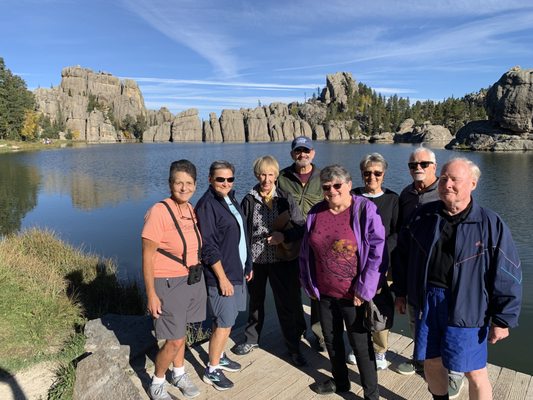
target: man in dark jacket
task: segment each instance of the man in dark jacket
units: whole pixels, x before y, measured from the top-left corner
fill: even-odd
[[[324,199],[320,181],[320,169],[312,163],[315,156],[315,152],[312,140],[308,137],[304,136],[300,136],[292,140],[290,156],[294,162],[289,166],[281,170],[277,182],[277,186],[284,191],[290,193],[296,201],[304,217],[306,218],[310,208]],[[312,331],[316,337],[317,342],[317,346],[320,351],[325,351],[324,338],[322,333],[318,311],[318,302],[315,300],[311,300],[311,314],[310,319]]]
[[[401,230],[393,266],[397,311],[405,313],[407,299],[416,312],[415,360],[424,361],[424,370],[429,389],[435,399],[448,399],[448,369],[464,372],[469,382],[469,398],[482,399],[493,398],[487,370],[487,341],[492,344],[509,336],[509,328],[517,326],[522,294],[521,284],[522,276],[520,261],[509,229],[496,213],[480,206],[472,199],[471,194],[476,187],[481,173],[478,167],[467,158],[456,158],[447,162],[442,169],[438,185],[439,201],[422,206]]]

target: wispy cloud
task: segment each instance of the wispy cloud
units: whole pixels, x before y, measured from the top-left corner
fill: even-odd
[[[211,24],[210,18],[206,17],[204,12],[209,12],[209,3],[204,10],[200,2],[186,0],[177,2],[160,0],[124,0],[123,3],[125,7],[133,12],[157,30],[174,41],[190,49],[209,61],[218,72],[224,76],[236,75],[239,69],[237,58],[233,52],[233,48],[238,40],[225,33],[223,29],[217,29],[219,25]]]
[[[280,89],[286,90],[297,89],[314,89],[318,85],[315,83],[293,84],[263,83],[251,82],[230,82],[222,81],[200,80],[173,79],[169,78],[138,77],[120,77],[123,79],[132,79],[138,82],[143,83],[143,82],[164,84],[169,85],[187,85],[210,86],[228,87],[239,88],[271,90]]]

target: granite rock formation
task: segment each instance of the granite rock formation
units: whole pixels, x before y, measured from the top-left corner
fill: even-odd
[[[322,102],[326,104],[326,105],[332,102],[339,104],[342,108],[346,107],[349,98],[357,89],[356,83],[351,73],[347,72],[341,72],[333,74],[327,75],[326,80],[326,86],[323,90],[320,97]]]
[[[498,124],[502,129],[506,129],[518,134],[533,132],[533,69],[525,70],[515,67],[506,73],[491,87],[487,93],[486,102],[486,110],[490,120]]]
[[[157,350],[157,342],[152,334],[152,322],[149,316],[132,316],[108,314],[100,319],[88,321],[85,327],[84,333],[87,338],[85,348],[87,356],[78,362],[76,369],[76,378],[74,386],[73,400],[121,399],[144,399],[138,388],[130,378],[133,373],[145,373],[146,359],[147,354],[153,355]]]
[[[117,141],[121,139],[113,123],[115,121],[123,121],[126,116],[134,117],[141,116],[146,117],[147,113],[142,95],[136,83],[132,80],[121,80],[105,72],[96,73],[91,70],[77,66],[64,68],[61,73],[62,79],[59,86],[48,89],[38,89],[34,91],[39,110],[53,121],[61,120],[65,125],[67,130],[71,132],[74,139],[95,142]]]
[[[202,141],[202,127],[200,119],[199,120],[198,110],[194,109],[189,109],[176,115],[171,125],[171,139],[173,142],[190,141]]]
[[[510,130],[502,129],[496,122],[488,120],[470,122],[458,131],[455,138],[451,142],[446,145],[446,149],[462,150],[485,151],[520,151],[533,150],[533,134],[519,135]]]
[[[455,149],[485,151],[518,151],[533,150],[533,69],[523,70],[519,67],[514,67],[507,72],[488,90],[485,100],[485,106],[489,121],[476,121],[470,122],[458,131],[455,138],[445,147],[449,149]]]
[[[411,119],[407,119],[400,125],[400,129],[394,136],[394,142],[399,143],[425,143],[440,144],[449,143],[453,136],[447,128],[441,125],[433,125],[430,121],[426,121],[420,126],[414,125],[414,121]]]

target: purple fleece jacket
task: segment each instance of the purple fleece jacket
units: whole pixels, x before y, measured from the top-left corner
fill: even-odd
[[[358,248],[358,273],[354,283],[353,291],[356,296],[367,301],[373,298],[379,286],[383,282],[388,264],[388,258],[386,248],[385,230],[374,203],[360,196],[352,195],[352,228]],[[314,225],[317,213],[328,207],[327,202],[323,201],[314,206],[308,213],[306,224],[306,230],[301,244],[299,261],[300,265],[300,278],[301,284],[309,297],[320,299],[320,294],[316,285],[314,258],[313,252],[309,244],[309,237]]]

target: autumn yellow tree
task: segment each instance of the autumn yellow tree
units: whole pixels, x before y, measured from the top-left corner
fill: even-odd
[[[23,140],[34,140],[37,136],[39,129],[40,114],[38,112],[31,110],[26,110],[24,115],[24,119],[22,127],[20,134]]]

